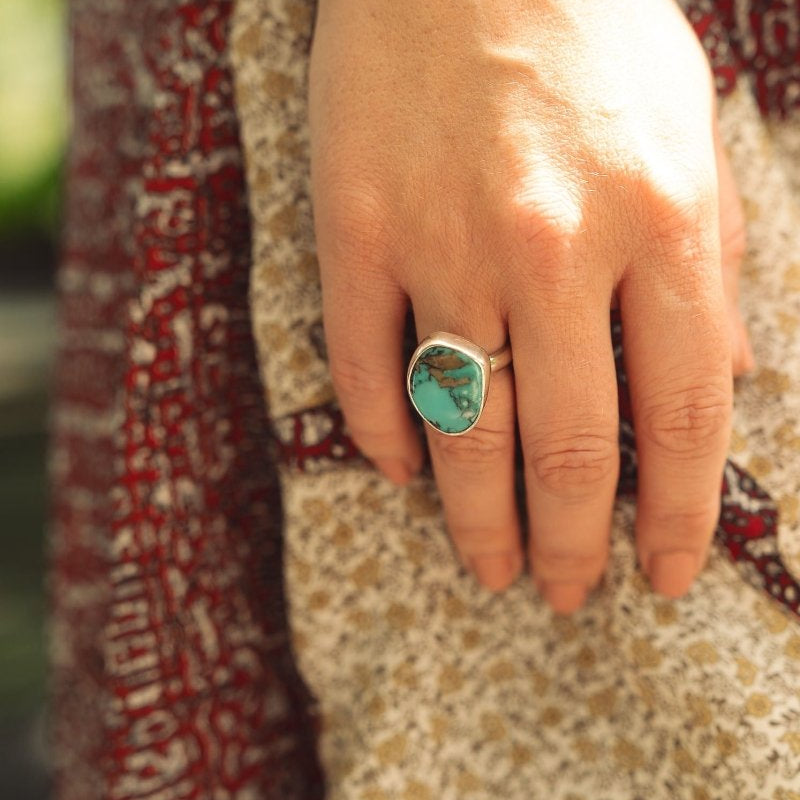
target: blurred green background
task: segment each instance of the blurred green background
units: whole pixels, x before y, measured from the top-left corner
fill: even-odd
[[[45,469],[47,412],[50,376],[55,339],[53,285],[60,217],[60,185],[67,129],[66,32],[66,2],[62,0],[0,0],[0,549],[0,769],[0,796],[19,800],[37,800],[48,797],[47,760],[45,741],[44,536],[47,508]]]

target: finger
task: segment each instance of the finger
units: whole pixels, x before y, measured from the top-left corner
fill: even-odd
[[[485,407],[476,426],[463,435],[450,436],[426,426],[432,462],[449,532],[463,562],[484,586],[495,591],[505,589],[520,573],[523,563],[519,534],[519,522],[514,492],[515,409],[511,371],[507,368],[491,373]],[[474,342],[491,353],[501,347],[506,339],[505,325],[496,314],[471,309],[469,321],[452,318],[446,311],[438,311],[423,302],[414,304],[418,334],[421,340],[434,331],[453,332]]]
[[[722,144],[717,125],[715,122],[715,146],[719,193],[721,260],[723,285],[728,306],[733,356],[733,374],[738,376],[754,369],[755,362],[748,334],[739,307],[739,281],[742,261],[746,250],[746,225],[740,197],[728,156]]]
[[[391,481],[403,485],[421,468],[422,448],[410,417],[405,391],[402,336],[408,299],[375,255],[376,249],[352,237],[346,241],[326,224],[317,224],[317,242],[322,278],[324,322],[331,376],[349,431],[358,447]]]
[[[556,612],[570,613],[584,604],[588,591],[599,581],[607,562],[612,510],[619,470],[617,390],[608,314],[612,285],[591,285],[585,280],[569,290],[551,288],[545,277],[510,315],[509,325],[513,344],[519,425],[524,457],[530,536],[529,552],[532,573],[542,595]],[[580,271],[598,281],[611,272],[590,266]]]
[[[623,344],[631,397],[638,456],[638,502],[636,533],[640,560],[656,591],[675,598],[685,593],[703,565],[719,514],[722,473],[729,439],[732,401],[731,351],[719,257],[719,238],[715,217],[716,205],[708,202],[703,219],[710,220],[704,229],[687,232],[683,242],[661,245],[661,253],[651,252],[652,263],[639,263],[627,273],[620,285]],[[675,219],[668,226],[674,231]]]

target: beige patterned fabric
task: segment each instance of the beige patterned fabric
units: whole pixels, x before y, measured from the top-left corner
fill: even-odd
[[[609,574],[585,609],[568,619],[554,617],[524,577],[501,596],[482,589],[460,566],[448,541],[434,484],[423,476],[399,490],[367,466],[350,462],[306,473],[284,466],[281,477],[284,498],[287,581],[295,654],[324,719],[319,746],[331,800],[528,800],[532,798],[591,800],[762,798],[800,800],[800,622],[749,583],[719,548],[687,597],[675,602],[653,595],[637,569],[632,539],[634,502],[617,500]],[[305,91],[312,4],[309,0],[239,0],[234,23],[233,52],[254,222],[253,315],[271,413],[280,427],[283,418],[328,400],[332,395],[320,340],[320,306],[309,196]],[[737,381],[732,460],[749,471],[780,505],[779,549],[796,576],[800,575],[800,163],[795,122],[764,124],[744,85],[721,104],[722,130],[745,200],[751,242],[742,280],[743,305],[759,367],[753,375]]]
[[[255,337],[264,355],[261,359],[262,380],[267,389],[270,414],[277,418],[333,399],[333,391],[322,351],[312,343],[321,341],[321,300],[309,190],[309,150],[306,101],[307,61],[315,6],[313,0],[271,0],[267,2],[238,3],[232,33],[232,55],[236,65],[236,90],[247,169],[253,225],[253,270],[251,286],[251,305]]]

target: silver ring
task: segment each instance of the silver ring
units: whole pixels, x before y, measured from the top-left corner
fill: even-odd
[[[509,365],[512,360],[511,349],[508,343],[491,355],[478,345],[458,335],[445,332],[434,332],[420,343],[411,357],[407,373],[407,391],[415,409],[426,423],[438,431],[451,436],[462,435],[472,429],[480,419],[488,393],[491,374]]]

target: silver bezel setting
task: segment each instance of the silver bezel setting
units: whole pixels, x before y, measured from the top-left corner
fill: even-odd
[[[451,333],[436,331],[421,341],[415,350],[409,362],[406,379],[407,392],[414,408],[426,424],[438,433],[447,436],[461,436],[472,430],[478,422],[483,412],[488,391],[491,372],[491,363],[489,354],[481,347],[462,337]],[[457,432],[449,432],[441,430],[431,423],[419,409],[414,401],[411,381],[414,367],[418,359],[425,350],[434,346],[442,346],[450,348],[465,355],[477,363],[481,374],[482,386],[482,395],[479,409],[471,425],[463,431]]]

